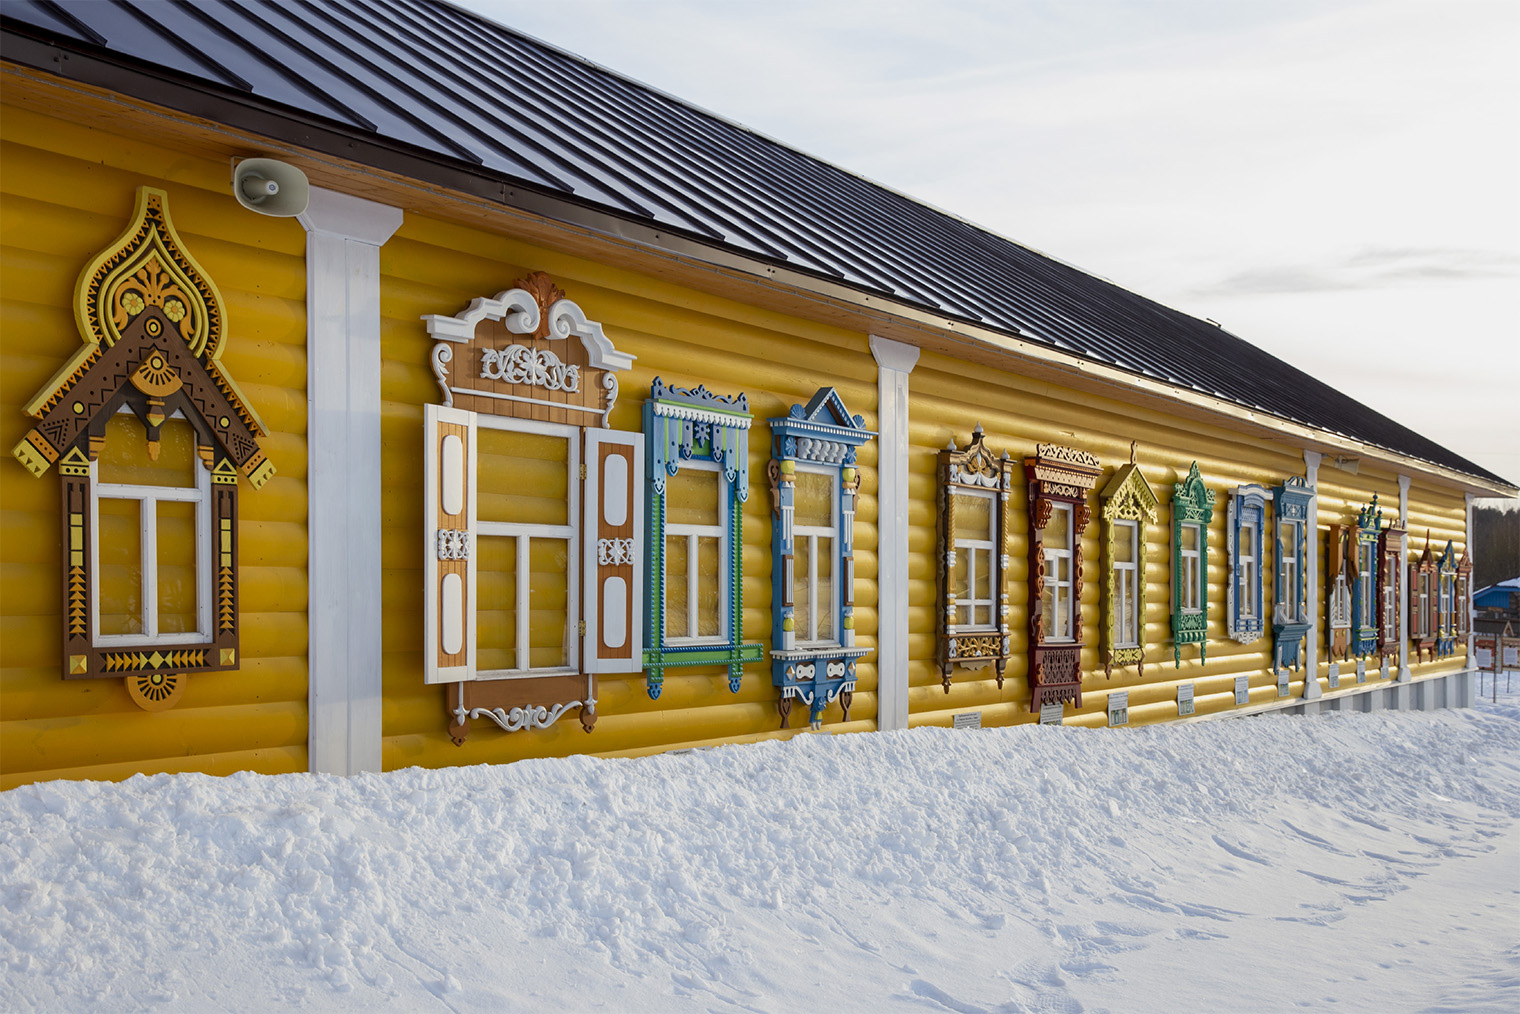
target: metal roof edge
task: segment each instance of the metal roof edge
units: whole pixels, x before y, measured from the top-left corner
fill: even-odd
[[[114,92],[161,108],[142,110],[153,115],[188,116],[269,138],[254,144],[265,149],[282,147],[331,159],[333,167],[347,173],[383,172],[414,188],[440,187],[463,199],[487,202],[488,209],[516,211],[653,253],[748,275],[751,279],[872,314],[894,317],[952,343],[975,344],[1018,359],[1032,360],[1074,378],[1087,378],[1105,386],[1137,389],[1153,396],[1178,401],[1292,440],[1307,449],[1347,450],[1434,477],[1463,490],[1505,497],[1520,497],[1520,489],[1496,475],[1470,473],[1270,412],[1062,350],[1051,341],[1031,333],[1007,333],[952,315],[937,313],[889,295],[706,241],[665,225],[624,216],[568,194],[548,193],[526,182],[479,166],[470,166],[310,116],[297,116],[274,104],[209,89],[197,81],[180,80],[149,65],[139,65],[56,44],[0,24],[0,63],[39,72],[51,86],[78,84]],[[76,65],[86,73],[63,74],[52,65]],[[277,125],[298,126],[304,138],[274,129]],[[132,83],[151,85],[146,95],[122,86]],[[366,152],[394,156],[365,162]],[[17,42],[32,61],[17,59]],[[337,142],[331,151],[322,141]]]

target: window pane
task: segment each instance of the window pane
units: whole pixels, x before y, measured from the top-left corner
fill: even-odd
[[[991,551],[986,549],[977,549],[972,551],[975,565],[974,599],[984,602],[991,598],[993,593],[992,584],[993,565]]]
[[[569,441],[565,437],[524,433],[481,426],[477,430],[477,516],[480,521],[546,524],[568,524],[568,477]]]
[[[665,543],[665,633],[667,638],[691,637],[689,629],[688,601],[688,539],[685,535],[667,536]]]
[[[1117,522],[1113,540],[1113,559],[1116,564],[1126,564],[1135,562],[1135,551],[1134,547],[1135,525],[1131,522]]]
[[[957,602],[956,623],[968,624],[972,622],[970,600],[971,596],[970,577],[972,550],[966,547],[959,547],[955,554],[955,562],[952,572],[952,586]]]
[[[196,486],[195,434],[190,424],[182,417],[168,418],[160,428],[160,440],[157,460],[149,457],[144,424],[130,413],[116,414],[107,422],[105,443],[98,456],[98,476],[100,482],[179,487]]]
[[[1193,552],[1197,552],[1198,532],[1197,525],[1185,524],[1181,528],[1181,548],[1184,553]]]
[[[666,535],[666,637],[691,637],[689,618],[687,614],[687,566],[686,535]]]
[[[832,474],[798,470],[795,477],[796,483],[794,493],[794,525],[809,527],[831,527],[833,523],[834,484],[836,477]]]
[[[554,538],[535,538],[530,540],[530,668],[567,666],[568,579],[569,551],[567,540]]]
[[[721,524],[719,508],[719,472],[686,467],[674,476],[667,476],[666,487],[666,518],[668,524],[681,524],[717,527]]]
[[[990,542],[993,538],[993,500],[989,497],[966,493],[954,492],[956,510],[955,523],[955,538]]]
[[[1042,533],[1042,545],[1047,550],[1067,550],[1071,548],[1069,530],[1071,516],[1069,506],[1062,504],[1055,504],[1052,509],[1049,520]]]
[[[517,541],[515,537],[477,536],[474,548],[477,558],[476,646],[478,670],[485,671],[516,668],[516,571]]]
[[[834,640],[838,637],[835,631],[832,585],[834,572],[834,542],[832,538],[820,536],[817,540],[817,562],[818,576],[816,586],[817,611],[818,611],[816,640]]]
[[[813,540],[809,537],[799,537],[794,544],[793,578],[794,628],[795,638],[800,641],[813,639],[810,616],[811,595],[810,590],[810,546]]]
[[[721,635],[720,622],[720,540],[715,537],[699,537],[697,541],[698,549],[698,613],[697,617],[698,625],[697,635],[701,637],[712,637]]]
[[[163,634],[195,633],[198,629],[197,600],[197,550],[195,516],[197,504],[191,502],[159,501],[156,506],[157,603],[159,632]]]
[[[99,592],[99,632],[106,635],[143,634],[141,516],[141,505],[138,501],[102,498],[98,502]]]

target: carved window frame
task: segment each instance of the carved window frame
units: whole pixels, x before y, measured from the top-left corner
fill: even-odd
[[[1427,533],[1426,545],[1420,557],[1409,565],[1411,605],[1411,623],[1410,638],[1415,648],[1417,660],[1424,661],[1427,653],[1434,659],[1439,633],[1439,562],[1432,550],[1429,531]]]
[[[240,646],[238,493],[240,475],[258,490],[276,471],[258,443],[268,433],[220,360],[228,332],[222,298],[214,282],[186,250],[169,215],[167,192],[140,186],[132,219],[118,238],[82,270],[74,292],[75,318],[84,345],[24,409],[36,422],[11,453],[39,478],[56,463],[62,490],[63,678],[124,678],[130,698],[145,711],[163,711],[178,702],[190,673],[238,670]],[[126,492],[122,499],[190,499],[162,491],[186,487],[146,487],[135,497],[130,486],[100,483],[97,460],[113,417],[129,411],[142,426],[149,456],[156,458],[164,423],[182,417],[195,433],[197,631],[193,633],[105,635],[99,634],[100,498]],[[151,540],[141,533],[151,511],[139,514],[143,590],[152,589],[158,560],[148,558]]]
[[[764,645],[743,643],[743,508],[749,497],[748,440],[752,420],[746,395],[721,396],[700,385],[693,390],[667,385],[657,376],[642,412],[647,443],[648,523],[647,603],[644,660],[647,694],[653,699],[660,697],[666,668],[688,666],[725,666],[730,692],[739,692],[745,663],[762,661]],[[714,637],[668,637],[666,611],[667,485],[684,469],[712,470],[718,476],[720,525],[718,594],[721,633]]]
[[[1350,659],[1355,616],[1353,599],[1355,527],[1333,523],[1328,526],[1327,575],[1327,592],[1326,596],[1328,653],[1331,661]]]
[[[424,682],[444,685],[450,736],[459,744],[467,738],[472,720],[487,719],[506,732],[547,728],[576,709],[587,733],[595,725],[598,676],[639,671],[643,663],[643,594],[645,439],[643,433],[610,429],[609,416],[618,394],[617,373],[631,368],[634,357],[616,349],[600,328],[543,273],[534,273],[493,297],[477,297],[458,316],[424,316],[435,343],[431,359],[443,402],[424,405]],[[477,541],[481,535],[567,539],[564,666],[481,671],[477,664]],[[563,438],[567,446],[566,524],[540,525],[524,521],[480,521],[477,510],[479,432],[484,428]],[[522,569],[516,583],[519,633],[524,614]],[[450,372],[457,357],[465,364],[459,376]]]
[[[1274,669],[1290,666],[1297,672],[1302,654],[1302,645],[1313,624],[1306,590],[1308,540],[1318,535],[1309,527],[1309,514],[1318,491],[1302,477],[1293,475],[1272,489],[1274,523],[1273,544],[1275,551],[1273,626],[1274,643],[1273,656]],[[1285,529],[1293,533],[1294,547],[1284,545],[1282,534]],[[1327,588],[1327,600],[1334,594],[1333,577]],[[1329,573],[1335,574],[1333,562]]]
[[[1155,524],[1159,501],[1134,460],[1118,470],[1102,492],[1104,567],[1105,676],[1111,676],[1113,667],[1134,664],[1142,676],[1145,652],[1144,623],[1146,608],[1145,576],[1148,557],[1148,542],[1145,529],[1147,523]],[[1138,540],[1137,574],[1139,578],[1133,609],[1137,618],[1138,638],[1133,645],[1120,644],[1118,633],[1118,580],[1115,570],[1115,548],[1119,529],[1122,523],[1134,524]]]
[[[1397,657],[1401,641],[1402,589],[1403,562],[1407,555],[1407,533],[1404,529],[1389,527],[1382,530],[1377,546],[1378,558],[1377,570],[1378,592],[1378,637],[1377,654],[1381,657]]]
[[[1472,576],[1473,565],[1468,553],[1465,549],[1456,566],[1456,595],[1454,606],[1456,637],[1460,640],[1469,636],[1473,632],[1472,615]]]
[[[1072,701],[1081,708],[1081,652],[1084,647],[1081,608],[1083,569],[1082,539],[1092,515],[1087,497],[1095,487],[1102,470],[1096,457],[1087,452],[1056,444],[1037,444],[1035,455],[1025,458],[1025,472],[1028,489],[1030,658],[1031,711],[1037,712],[1045,705]],[[1072,558],[1071,600],[1073,608],[1070,640],[1059,640],[1045,633],[1042,607],[1046,572],[1046,557],[1043,534],[1058,506],[1070,514],[1069,545]]]
[[[1175,484],[1171,509],[1172,525],[1172,606],[1171,621],[1175,665],[1179,668],[1183,645],[1196,644],[1200,651],[1200,661],[1206,661],[1208,628],[1209,551],[1208,538],[1216,496],[1216,491],[1206,488],[1195,460],[1183,480]],[[1196,528],[1197,570],[1191,590],[1196,592],[1197,604],[1195,608],[1187,608],[1188,583],[1184,556],[1183,531],[1190,527]]]
[[[1457,600],[1459,569],[1461,565],[1457,557],[1453,540],[1448,542],[1437,562],[1438,600],[1435,654],[1437,658],[1446,658],[1455,653],[1458,639],[1457,620],[1458,605]]]
[[[939,662],[944,692],[949,693],[955,667],[978,671],[992,665],[999,688],[1003,686],[1011,639],[1008,623],[1010,607],[1006,578],[1009,561],[1009,519],[1014,463],[1007,451],[996,457],[984,444],[984,433],[978,424],[967,447],[958,449],[953,442],[938,454],[940,559],[939,564]],[[958,602],[956,574],[963,551],[985,548],[990,572],[987,623],[976,624],[976,606],[972,605],[972,623],[958,623],[962,603]],[[961,501],[970,496],[989,500],[990,538],[986,547],[966,546],[958,524]],[[968,566],[968,580],[976,564],[974,551]]]
[[[1357,520],[1350,532],[1348,550],[1352,555],[1351,566],[1352,613],[1351,650],[1358,658],[1376,653],[1379,643],[1377,605],[1379,594],[1377,583],[1379,538],[1381,531],[1381,510],[1376,493],[1372,499],[1358,514]]]
[[[1229,575],[1226,587],[1226,619],[1229,637],[1242,644],[1251,644],[1262,637],[1266,629],[1265,598],[1266,541],[1268,506],[1273,500],[1273,491],[1256,484],[1244,484],[1232,491],[1227,508],[1226,546]],[[1247,558],[1245,532],[1250,536],[1250,566],[1245,565]]]
[[[865,428],[863,416],[851,414],[834,387],[820,388],[806,405],[794,404],[786,417],[771,418],[772,458],[768,466],[772,504],[772,674],[781,726],[786,729],[795,700],[808,706],[810,726],[820,729],[824,710],[836,699],[840,702],[844,721],[848,721],[856,683],[856,663],[871,650],[854,646],[854,519],[862,482],[857,462],[857,449],[878,434]],[[798,638],[794,580],[798,533],[795,529],[796,480],[799,472],[821,473],[831,478],[833,510],[831,588],[834,639],[806,642]]]

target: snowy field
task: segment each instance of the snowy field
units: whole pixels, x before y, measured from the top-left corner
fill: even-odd
[[[1520,686],[1470,711],[1269,717],[1109,732],[1040,727],[819,737],[635,760],[574,759],[360,777],[140,776],[121,784],[53,782],[0,793],[0,1010],[714,1011],[1024,1012],[1095,1011],[1520,1011]]]

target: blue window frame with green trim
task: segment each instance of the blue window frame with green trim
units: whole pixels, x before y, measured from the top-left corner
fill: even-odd
[[[725,666],[731,692],[739,691],[745,663],[763,660],[763,645],[743,643],[743,506],[748,498],[748,432],[752,421],[746,395],[721,396],[700,385],[693,390],[669,386],[656,377],[643,410],[649,495],[648,586],[644,662],[648,695],[657,699],[662,692],[665,669],[675,666]]]

